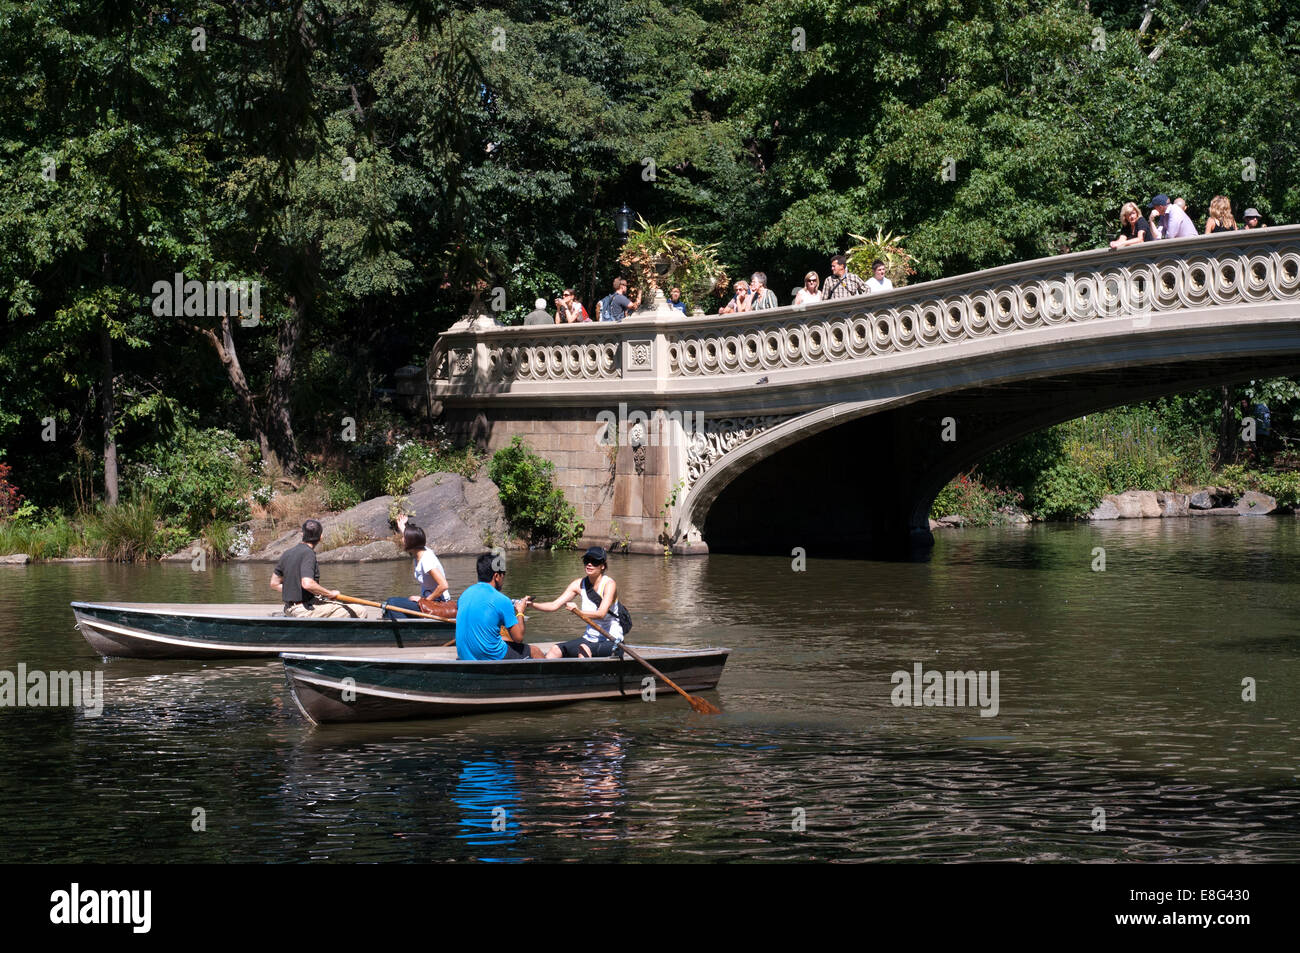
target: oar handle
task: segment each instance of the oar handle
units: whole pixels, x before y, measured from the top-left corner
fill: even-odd
[[[451,620],[427,613],[416,611],[393,605],[387,605],[370,600],[345,595],[340,593],[335,599],[340,602],[358,604],[369,606],[442,622],[450,622]]]

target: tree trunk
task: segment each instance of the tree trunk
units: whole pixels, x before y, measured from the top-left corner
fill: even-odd
[[[1218,441],[1216,466],[1221,466],[1231,461],[1234,452],[1236,424],[1231,397],[1231,391],[1228,385],[1221,385],[1221,415]]]
[[[100,336],[102,367],[102,408],[104,459],[104,474],[106,502],[110,505],[116,505],[119,500],[119,481],[116,440],[113,431],[115,414],[113,380],[113,357],[111,339],[107,323],[102,323],[100,330]]]
[[[230,317],[223,315],[221,319],[221,337],[209,329],[192,325],[193,329],[208,339],[214,348],[227,374],[238,402],[243,410],[250,430],[258,444],[262,460],[270,460],[272,450],[255,405],[255,401],[238,357],[233,337]]]
[[[290,393],[296,349],[303,328],[305,307],[301,296],[293,295],[289,298],[289,317],[280,326],[276,358],[269,390],[267,428],[270,441],[285,467],[291,470],[297,467],[299,460],[292,424],[290,405]]]

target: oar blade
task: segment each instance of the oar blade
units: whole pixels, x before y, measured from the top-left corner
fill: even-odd
[[[721,709],[707,701],[697,696],[688,696],[691,708],[698,713],[715,715],[723,713]]]

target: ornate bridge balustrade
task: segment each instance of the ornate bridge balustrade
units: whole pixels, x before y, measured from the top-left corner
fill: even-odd
[[[498,328],[490,319],[464,320],[440,337],[428,367],[429,398],[459,432],[493,448],[521,432],[574,478],[565,491],[581,505],[590,536],[608,542],[609,522],[644,548],[658,547],[660,536],[688,549],[719,534],[741,546],[746,524],[712,511],[733,484],[751,503],[763,496],[749,485],[765,471],[757,465],[826,431],[854,432],[872,448],[832,441],[820,450],[852,468],[851,483],[904,494],[907,530],[926,537],[925,510],[942,483],[1000,443],[1070,416],[1152,394],[1189,390],[1201,383],[1253,378],[1295,366],[1300,347],[1300,225],[1085,252],[1011,265],[868,296],[746,314],[689,318],[674,312],[632,316],[621,323]],[[623,407],[630,411],[698,414],[699,427],[663,430],[667,437],[626,457],[595,440],[596,417]],[[907,432],[948,418],[957,421],[957,440]],[[903,531],[876,521],[845,532],[855,542]],[[792,513],[808,511],[807,499],[770,499]],[[610,484],[601,494],[588,493],[592,479]],[[774,458],[769,475],[794,472]],[[852,509],[849,487],[843,487],[838,505]],[[753,510],[737,498],[727,512]],[[618,487],[628,480],[640,483],[640,492]]]

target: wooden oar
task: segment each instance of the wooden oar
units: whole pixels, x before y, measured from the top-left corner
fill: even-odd
[[[340,602],[359,604],[398,612],[410,615],[442,622],[452,622],[455,621],[427,613],[407,609],[393,605],[387,605],[373,601],[340,594],[335,599]]]
[[[622,647],[624,651],[658,678],[669,685],[686,699],[694,711],[706,714],[722,714],[721,709],[701,698],[693,696],[686,692],[647,661],[633,649],[624,643]],[[593,620],[575,607],[569,606],[570,610],[587,624],[598,631],[608,640],[618,642],[608,632]]]

